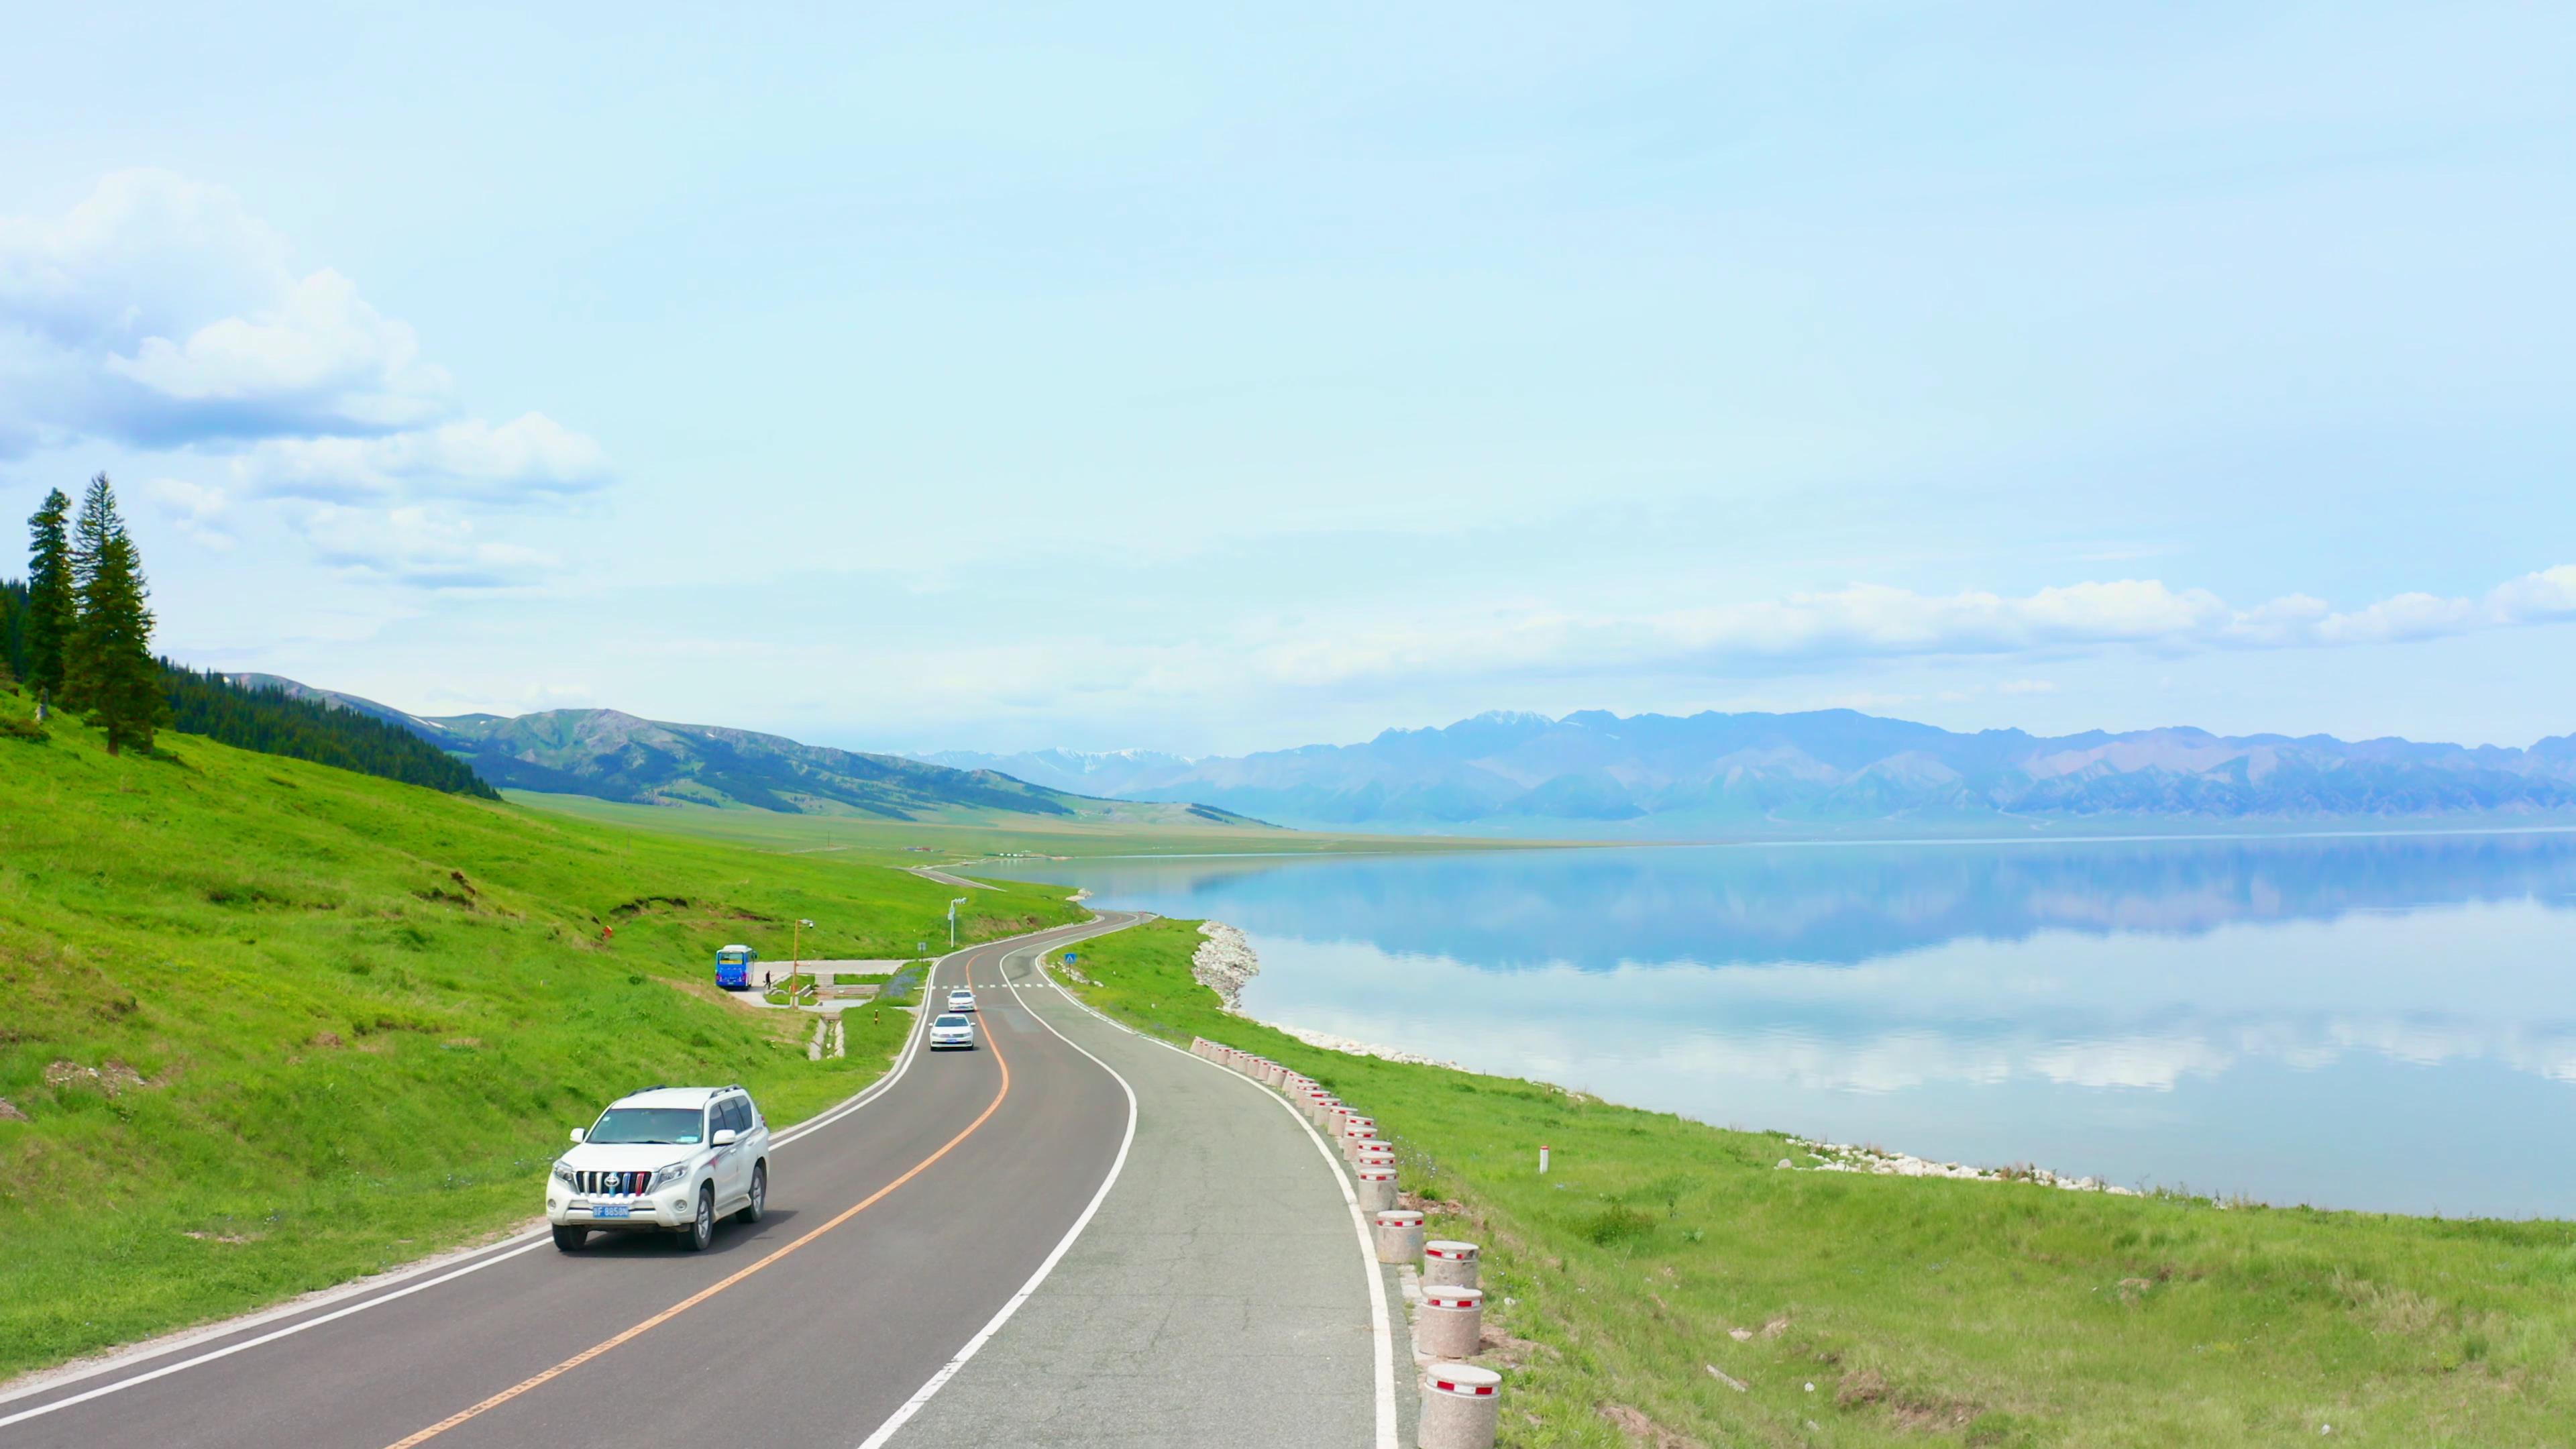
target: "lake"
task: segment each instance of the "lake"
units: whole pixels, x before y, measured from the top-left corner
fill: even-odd
[[[1243,996],[1249,1014],[1727,1125],[1773,1129],[1984,1165],[2026,1162],[2110,1181],[2320,1206],[2483,1216],[2576,1216],[2576,834],[2506,834],[1590,849],[1381,856],[1140,858],[1013,862],[1006,874],[1086,886],[1103,905],[1226,921],[1248,933],[1264,965]]]

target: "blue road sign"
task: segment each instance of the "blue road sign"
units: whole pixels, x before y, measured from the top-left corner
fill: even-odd
[[[1068,964],[1078,962],[1078,954],[1069,952],[1063,957]]]

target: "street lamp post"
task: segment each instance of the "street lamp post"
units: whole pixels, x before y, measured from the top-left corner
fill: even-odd
[[[953,898],[949,904],[948,917],[951,939],[951,949],[954,950],[956,946],[957,907],[966,903],[968,898]]]
[[[791,964],[791,977],[795,974],[801,974],[801,929],[814,927],[814,923],[809,919],[799,919],[795,921],[792,933],[792,954],[795,958]]]

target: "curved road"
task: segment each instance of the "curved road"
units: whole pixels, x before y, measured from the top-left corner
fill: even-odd
[[[1041,1025],[1010,992],[985,991],[980,1050],[932,1055],[913,1047],[883,1083],[773,1143],[770,1215],[755,1227],[727,1223],[709,1252],[691,1256],[661,1237],[600,1240],[577,1255],[557,1254],[546,1239],[514,1239],[409,1280],[322,1302],[0,1400],[0,1446],[275,1446],[309,1449],[584,1444],[856,1445],[899,1410],[1029,1280],[1098,1195],[1129,1129],[1129,1100],[1110,1073]],[[954,952],[931,973],[933,988],[1001,986],[1005,961],[1130,924],[1138,917],[1106,912],[1096,921]]]

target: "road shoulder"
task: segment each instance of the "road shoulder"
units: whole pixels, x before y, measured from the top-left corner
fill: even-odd
[[[1032,1297],[891,1441],[895,1448],[1012,1443],[1196,1442],[1254,1446],[1368,1446],[1377,1440],[1371,1303],[1340,1178],[1291,1114],[1260,1088],[1101,1021],[1013,962],[1020,1003],[1126,1081],[1136,1097],[1136,1130],[1124,1168],[1087,1228]]]

